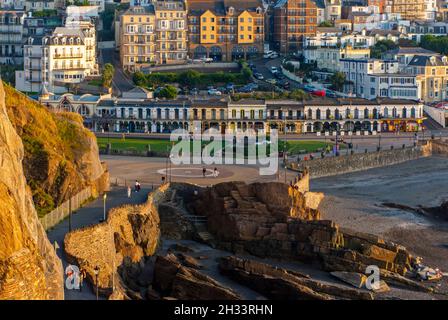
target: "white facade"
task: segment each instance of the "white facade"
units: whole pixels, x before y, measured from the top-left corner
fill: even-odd
[[[351,82],[353,86],[352,92],[359,97],[369,99],[373,99],[377,97],[384,97],[396,99],[406,99],[417,100],[421,99],[421,86],[415,75],[400,73],[399,65],[398,61],[394,60],[367,59],[363,60],[346,59],[341,59],[342,71],[346,76],[346,80]]]
[[[95,29],[93,25],[90,21],[67,21],[67,27],[57,27],[51,35],[40,38],[36,38],[30,37],[24,47],[24,70],[16,72],[16,89],[28,92],[41,92],[44,84],[47,90],[57,93],[65,92],[68,85],[82,82],[88,76],[98,74],[98,67],[96,59],[96,40]]]
[[[437,0],[426,0],[424,1],[425,11],[425,19],[430,21],[434,21],[436,19],[437,11]]]
[[[431,106],[425,105],[424,108],[425,113],[438,123],[444,128],[448,127],[448,106],[443,105],[439,106]]]

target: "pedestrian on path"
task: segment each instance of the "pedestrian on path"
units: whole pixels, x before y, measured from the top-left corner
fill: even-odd
[[[80,271],[79,278],[79,288],[80,292],[82,292],[83,282],[86,277],[86,272],[84,268],[83,267]]]
[[[132,190],[130,186],[128,186],[127,189],[127,197],[130,198],[131,198],[131,196]]]
[[[203,176],[204,178],[206,175],[206,169],[204,166],[202,170]]]

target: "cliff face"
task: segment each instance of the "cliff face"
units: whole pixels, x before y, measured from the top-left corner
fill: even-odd
[[[5,299],[63,299],[63,281],[62,266],[40,223],[33,203],[33,199],[26,180],[22,165],[22,160],[24,156],[24,149],[20,138],[15,129],[9,120],[5,104],[5,94],[2,83],[0,83],[0,212],[0,300]],[[25,109],[23,103],[20,108]],[[7,89],[8,95],[11,91]]]
[[[84,188],[101,175],[103,171],[98,155],[98,149],[95,137],[91,132],[83,127],[82,119],[79,115],[71,113],[51,113],[45,107],[21,94],[10,86],[5,85],[6,98],[5,103],[9,118],[15,130],[22,140],[24,149],[23,167],[27,182],[32,191],[34,202],[39,216],[45,215],[74,194]]]

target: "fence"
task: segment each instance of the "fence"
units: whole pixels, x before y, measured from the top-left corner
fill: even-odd
[[[69,215],[70,209],[73,211],[81,207],[92,195],[92,187],[88,187],[83,190],[68,200],[64,202],[59,206],[55,209],[43,217],[39,219],[45,230],[47,230],[53,227]]]

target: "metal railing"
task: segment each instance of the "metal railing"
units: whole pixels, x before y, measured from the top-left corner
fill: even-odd
[[[92,186],[84,189],[63,203],[55,209],[41,218],[39,218],[40,221],[45,230],[47,230],[53,227],[63,220],[69,215],[70,211],[76,210],[82,206],[92,195]]]

